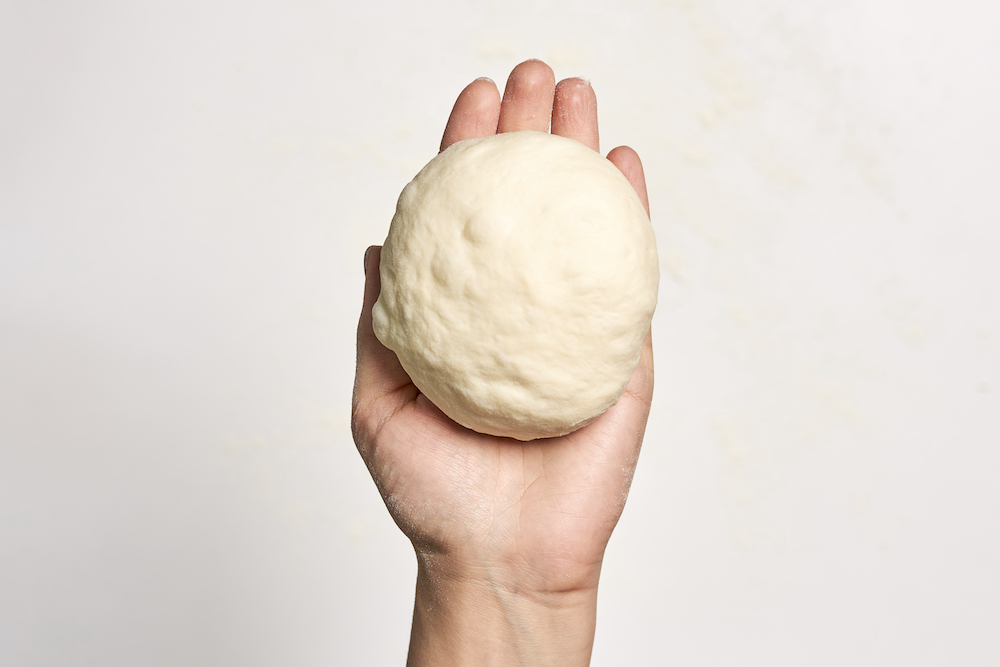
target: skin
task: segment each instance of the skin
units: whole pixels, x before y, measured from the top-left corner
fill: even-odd
[[[408,666],[439,665],[588,665],[593,645],[598,584],[604,551],[625,503],[642,442],[653,391],[652,339],[647,335],[639,363],[620,401],[591,424],[564,437],[526,442],[475,433],[451,421],[414,386],[396,358],[373,334],[371,311],[379,292],[379,247],[373,245],[365,255],[366,287],[359,327],[352,425],[356,444],[394,520],[415,547],[418,571]],[[574,78],[556,82],[550,66],[531,59],[513,69],[502,97],[492,80],[478,79],[460,92],[440,143],[442,151],[459,140],[518,130],[539,130],[570,137],[599,152],[596,94],[588,82]],[[649,212],[641,161],[632,149],[619,146],[607,156],[630,181]]]

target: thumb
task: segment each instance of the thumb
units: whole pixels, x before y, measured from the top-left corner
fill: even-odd
[[[365,253],[366,280],[363,306],[358,326],[356,371],[353,406],[355,419],[359,417],[358,412],[363,411],[377,417],[386,407],[391,411],[399,406],[385,406],[385,402],[402,388],[412,384],[394,352],[383,345],[376,336],[373,327],[372,310],[381,290],[380,269],[381,246],[370,246]]]

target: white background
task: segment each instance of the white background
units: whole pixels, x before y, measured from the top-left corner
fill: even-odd
[[[627,142],[644,158],[664,277],[654,326],[658,390],[631,499],[606,556],[594,665],[980,665],[1000,663],[1000,164],[1000,8],[988,2],[765,0],[514,2],[20,2],[0,1],[0,664],[14,666],[401,665],[405,657],[415,566],[410,547],[391,522],[351,442],[349,412],[364,249],[384,238],[399,190],[435,152],[454,97],[467,82],[485,74],[502,84],[513,65],[531,56],[546,59],[561,77],[585,75],[598,91],[604,151]]]

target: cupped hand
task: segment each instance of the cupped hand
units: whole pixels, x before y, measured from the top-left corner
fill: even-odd
[[[366,288],[359,328],[352,424],[356,444],[394,520],[414,545],[421,568],[437,568],[459,578],[478,578],[535,595],[596,588],[605,547],[623,508],[641,446],[653,390],[652,344],[647,335],[638,366],[618,403],[586,427],[563,437],[524,442],[476,433],[451,421],[414,386],[393,352],[380,344],[372,329],[372,307],[380,292],[378,246],[365,253]],[[596,97],[588,82],[569,78],[556,84],[551,68],[534,59],[518,65],[511,74],[502,98],[492,80],[480,79],[467,86],[458,97],[444,132],[441,150],[460,140],[519,130],[550,130],[599,151]],[[607,156],[630,181],[649,213],[642,165],[633,150],[619,146]]]

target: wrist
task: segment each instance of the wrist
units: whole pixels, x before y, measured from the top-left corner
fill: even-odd
[[[547,581],[545,575],[504,566],[460,563],[440,556],[418,554],[418,570],[409,666],[436,665],[521,665],[570,667],[589,664],[596,622],[597,586],[600,569],[583,577],[578,573]]]

